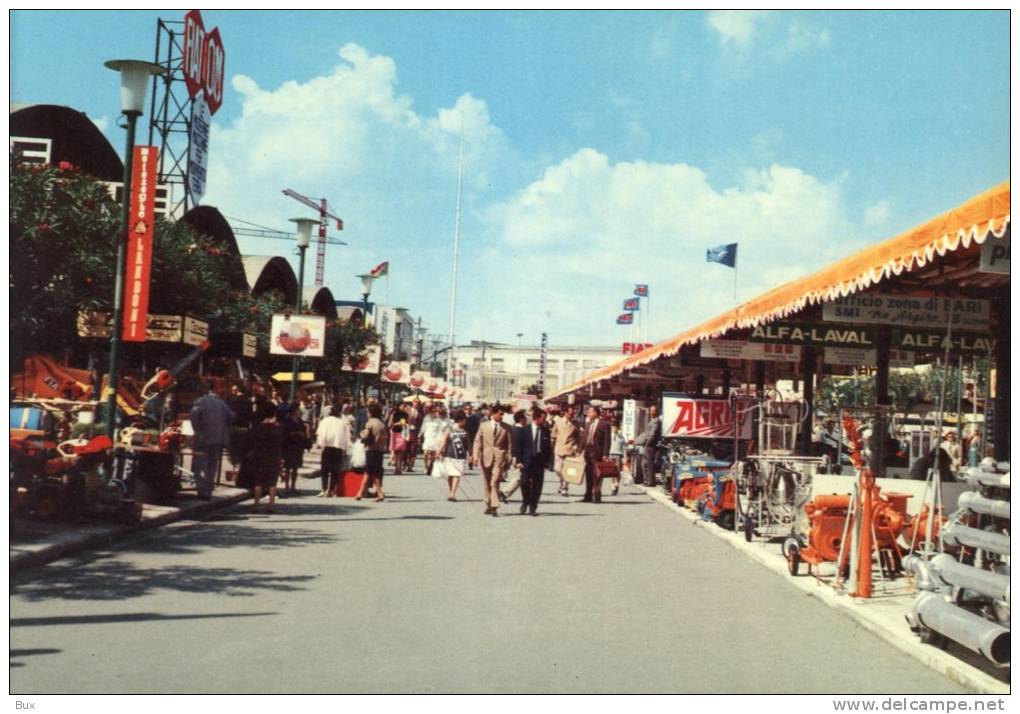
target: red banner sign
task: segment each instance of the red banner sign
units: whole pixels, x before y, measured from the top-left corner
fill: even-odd
[[[193,100],[200,90],[204,92],[211,116],[222,105],[225,68],[225,53],[218,28],[206,33],[199,9],[193,10],[185,14],[182,51],[183,57],[182,63],[185,81],[190,96]]]
[[[124,277],[123,340],[135,342],[146,341],[151,266],[154,236],[156,185],[158,150],[153,146],[136,146],[134,150],[129,221],[127,229],[127,252]]]
[[[624,342],[622,345],[622,354],[636,354],[653,346],[653,343],[642,343]]]
[[[703,399],[691,398],[675,393],[664,393],[662,401],[663,437],[706,438],[713,439],[734,438],[735,427],[739,427],[738,439],[751,439],[751,416],[750,403],[740,399],[736,403],[738,424],[734,422],[733,404],[727,399]]]

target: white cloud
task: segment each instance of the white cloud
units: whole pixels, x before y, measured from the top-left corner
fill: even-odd
[[[90,117],[90,119],[95,126],[102,132],[106,132],[109,126],[110,122],[109,117],[105,115],[101,117]]]
[[[820,30],[802,22],[794,21],[788,24],[786,29],[785,52],[792,53],[828,46],[830,41],[830,33],[826,30]]]
[[[765,11],[735,10],[718,10],[708,12],[707,19],[707,25],[718,33],[719,38],[723,45],[744,49],[750,45],[757,30],[768,15]]]
[[[605,334],[604,342],[613,342],[622,334],[614,323],[621,301],[638,281],[651,284],[655,338],[664,338],[732,306],[732,270],[705,262],[705,249],[722,243],[739,242],[739,295],[745,299],[818,268],[854,250],[853,233],[844,216],[839,181],[826,184],[796,168],[777,165],[747,172],[739,184],[722,190],[711,186],[703,170],[685,164],[611,163],[605,154],[585,148],[548,169],[543,176],[486,215],[498,244],[489,250],[488,261],[500,265],[501,280],[522,295],[542,295],[544,311],[523,311],[515,329],[536,334],[543,325],[555,325],[557,342],[592,341],[591,334]]]

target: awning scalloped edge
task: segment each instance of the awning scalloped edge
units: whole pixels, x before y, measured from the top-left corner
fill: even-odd
[[[891,259],[882,265],[870,268],[855,277],[806,294],[781,306],[744,318],[738,316],[754,302],[747,303],[688,332],[682,333],[639,354],[631,356],[594,372],[587,377],[556,393],[553,398],[570,393],[585,386],[613,378],[629,369],[645,365],[660,358],[676,355],[683,346],[718,337],[735,328],[745,329],[758,326],[776,319],[786,317],[810,305],[850,295],[868,288],[886,279],[923,267],[935,259],[962,248],[967,249],[973,242],[981,246],[991,235],[998,239],[1005,235],[1010,225],[1010,213],[1003,216],[976,223],[951,233],[945,233],[907,255]]]

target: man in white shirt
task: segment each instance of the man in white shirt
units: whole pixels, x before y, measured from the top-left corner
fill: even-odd
[[[349,449],[352,441],[351,434],[351,419],[345,418],[350,416],[350,406],[345,404],[342,416],[327,415],[319,423],[316,434],[316,441],[322,450],[321,474],[322,490],[317,496],[322,497],[331,497],[336,495],[339,479],[344,469],[345,454]]]

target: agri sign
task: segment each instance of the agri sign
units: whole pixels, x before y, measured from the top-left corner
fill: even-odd
[[[222,103],[225,68],[225,54],[218,27],[207,33],[199,10],[191,10],[184,16],[183,65],[185,81],[190,96],[193,100],[203,90],[211,114],[215,114]]]
[[[713,439],[734,437],[735,426],[739,426],[739,439],[747,439],[751,438],[751,410],[747,409],[747,404],[740,401],[736,402],[738,425],[734,423],[733,403],[725,399],[700,399],[690,398],[678,393],[664,393],[662,400],[663,437],[706,438]]]

